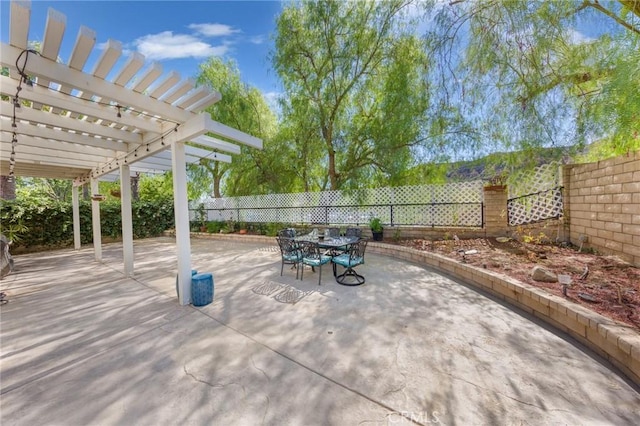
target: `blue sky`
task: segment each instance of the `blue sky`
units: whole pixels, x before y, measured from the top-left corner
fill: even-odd
[[[199,71],[199,65],[212,55],[235,60],[239,66],[243,81],[261,90],[269,100],[279,92],[278,79],[272,69],[268,56],[273,44],[272,37],[275,30],[275,21],[281,10],[281,3],[277,1],[73,1],[45,1],[31,0],[31,25],[29,31],[29,41],[42,41],[44,34],[48,9],[52,8],[66,16],[66,28],[59,56],[65,64],[69,58],[79,30],[82,25],[96,32],[96,46],[85,67],[84,72],[91,71],[102,50],[102,46],[111,38],[123,44],[123,55],[114,68],[116,73],[127,59],[131,51],[137,51],[146,56],[146,65],[142,71],[153,62],[161,63],[164,76],[172,71],[178,72],[183,79],[196,76]],[[10,1],[2,0],[0,6],[2,43],[8,42]]]

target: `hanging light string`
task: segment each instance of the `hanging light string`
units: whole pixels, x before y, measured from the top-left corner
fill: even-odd
[[[22,88],[23,83],[30,87],[37,86],[50,89],[49,85],[42,85],[33,79],[25,72],[29,54],[34,54],[39,55],[38,51],[31,49],[24,49],[19,55],[16,61],[16,67],[21,78],[20,78],[13,102],[13,109],[12,126],[13,130],[12,145],[12,149],[10,159],[10,165],[9,178],[13,180],[15,161],[15,148],[18,143],[18,137],[21,133],[17,131],[17,120],[16,109],[21,107],[19,95]],[[156,119],[159,123],[172,123],[176,126],[145,144],[146,152],[150,152],[150,145],[160,140],[162,145],[165,145],[164,138],[169,134],[173,132],[177,132],[180,125],[177,121],[161,118],[156,115],[121,105],[118,103],[104,102],[94,99],[85,99],[80,96],[62,91],[58,91],[58,93],[77,99],[94,103],[98,105],[112,107],[116,108],[116,117],[122,118],[122,109],[139,115]],[[127,164],[127,157],[132,153],[136,158],[139,146],[135,150],[123,156],[124,164]],[[115,164],[119,165],[121,159],[115,158]],[[19,63],[24,55],[24,61],[21,67]],[[108,163],[107,167],[111,169],[113,161]],[[102,173],[105,170],[101,169]]]
[[[9,180],[13,181],[15,173],[15,164],[16,148],[18,144],[17,117],[17,109],[21,108],[20,99],[20,93],[22,90],[22,85],[23,83],[29,86],[33,86],[33,82],[30,77],[26,74],[25,70],[30,52],[31,53],[38,54],[38,52],[32,49],[24,49],[16,59],[15,65],[20,77],[14,98],[13,99],[12,130],[12,134],[11,151],[9,161]],[[24,55],[24,61],[21,67],[20,65],[20,61]]]
[[[105,171],[113,168],[114,166],[119,167],[121,162],[124,164],[128,164],[127,157],[131,155],[138,158],[138,152],[141,147],[140,146],[122,156],[115,159],[107,163],[105,167],[100,168],[100,173],[104,173]],[[165,145],[164,138],[173,132],[177,132],[179,127],[177,123],[175,127],[158,136],[144,145],[146,152],[150,152],[150,146],[157,141],[161,141],[161,145]],[[92,172],[86,177],[81,179],[83,183],[88,181],[91,175],[95,174]]]

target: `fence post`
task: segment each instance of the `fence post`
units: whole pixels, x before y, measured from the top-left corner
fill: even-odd
[[[390,221],[391,221],[390,225],[393,226],[394,226],[394,213],[393,204],[390,204]]]
[[[504,236],[508,231],[507,206],[508,199],[507,188],[505,185],[493,185],[484,187],[484,227],[486,236]]]

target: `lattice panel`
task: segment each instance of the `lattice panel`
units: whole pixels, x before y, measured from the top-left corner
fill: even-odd
[[[562,216],[563,212],[563,201],[561,187],[533,194],[508,200],[508,220],[510,226],[514,226],[537,222],[549,219],[558,218]]]
[[[483,182],[479,180],[470,182],[445,184],[379,188],[348,192],[330,191],[310,193],[271,194],[260,196],[250,196],[209,199],[203,201],[210,221],[229,220],[254,222],[357,224],[367,224],[372,217],[379,217],[384,224],[429,225],[437,225],[482,226],[481,214],[483,194],[482,190]],[[190,213],[191,220],[195,220],[193,209]],[[196,205],[194,202],[189,208],[195,209]]]
[[[510,176],[508,180],[508,194],[509,198],[513,198],[536,193],[552,189],[561,186],[560,177],[560,165],[557,163],[550,163],[538,167],[531,171],[524,171],[520,173],[515,173]]]
[[[423,205],[408,205],[394,206],[393,211],[393,223],[399,225],[438,226],[482,227],[482,203],[473,203],[471,204],[445,204]]]

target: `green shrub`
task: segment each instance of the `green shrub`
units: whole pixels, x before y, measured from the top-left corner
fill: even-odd
[[[207,223],[207,232],[210,233],[219,233],[225,224],[225,222],[221,221],[211,221]]]
[[[2,228],[13,229],[19,225],[27,230],[18,235],[12,250],[28,251],[42,247],[65,247],[73,245],[73,216],[71,203],[66,202],[38,201],[30,201],[24,202],[0,200]],[[134,238],[141,238],[159,236],[166,230],[174,227],[174,219],[173,200],[168,198],[151,201],[136,201],[132,203],[133,232]],[[121,238],[121,205],[119,201],[106,201],[100,203],[101,236],[116,239]],[[81,244],[87,244],[93,241],[91,201],[83,201],[79,204]]]

